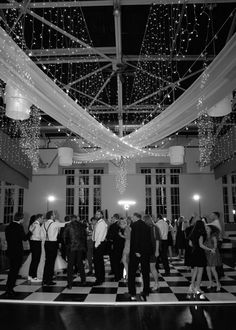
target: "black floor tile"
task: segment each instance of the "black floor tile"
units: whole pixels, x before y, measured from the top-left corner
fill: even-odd
[[[44,292],[53,293],[57,293],[62,292],[65,288],[66,287],[58,286],[44,286],[40,287],[37,291],[38,292]]]
[[[93,287],[90,292],[92,294],[116,294],[117,292],[117,288],[101,287]]]
[[[172,290],[168,287],[160,287],[160,290],[159,288],[158,293],[161,293],[159,294],[164,293],[172,293]]]
[[[117,294],[116,298],[116,302],[129,302],[130,300],[130,295],[127,293],[123,294]]]
[[[84,302],[87,296],[87,294],[74,294],[62,293],[55,299],[53,300],[55,301],[59,301],[64,302],[62,301],[69,302]]]

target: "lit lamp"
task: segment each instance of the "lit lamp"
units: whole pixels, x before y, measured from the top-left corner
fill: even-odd
[[[131,205],[135,205],[136,203],[136,201],[128,200],[122,200],[118,201],[118,204],[123,206],[125,211],[126,211],[126,217],[128,212],[128,211]]]
[[[184,147],[182,146],[171,146],[170,148],[169,146],[169,150],[170,164],[173,165],[180,165],[184,163]]]
[[[236,210],[234,209],[232,210],[234,221],[236,220]]]
[[[71,166],[73,161],[73,149],[69,147],[62,147],[58,148],[59,165],[62,166]]]
[[[50,194],[47,198],[47,212],[48,212],[50,207],[50,203],[54,202],[55,200],[55,196],[51,195]]]
[[[30,114],[30,110],[31,102],[24,96],[20,90],[13,86],[9,84],[7,84],[5,91],[6,114],[7,117],[17,120],[25,120],[29,118]]]
[[[201,199],[200,195],[196,194],[193,196],[193,200],[198,201],[199,213],[200,218],[201,216],[201,206],[200,199]]]

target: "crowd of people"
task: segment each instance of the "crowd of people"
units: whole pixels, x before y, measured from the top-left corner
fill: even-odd
[[[222,238],[222,229],[219,219],[219,212],[213,212],[208,219],[199,217],[195,215],[188,221],[182,216],[174,222],[164,219],[161,214],[154,217],[150,215],[145,215],[135,212],[132,217],[122,217],[117,213],[113,215],[109,221],[104,219],[102,210],[97,210],[93,218],[88,222],[83,221],[76,215],[66,216],[64,222],[57,221],[55,211],[48,211],[44,220],[42,213],[32,216],[30,220],[27,233],[25,233],[22,224],[25,215],[16,212],[13,220],[6,228],[6,237],[10,264],[6,289],[6,295],[15,296],[14,288],[18,274],[25,276],[31,282],[41,282],[45,286],[55,285],[54,276],[56,270],[64,270],[67,274],[67,288],[71,289],[73,285],[74,273],[80,274],[81,286],[86,285],[86,276],[95,276],[94,286],[102,284],[105,280],[105,272],[104,255],[109,255],[110,271],[109,275],[113,275],[113,281],[127,281],[129,297],[131,301],[137,300],[136,291],[136,278],[137,272],[141,271],[143,284],[143,290],[139,298],[145,301],[147,296],[152,292],[158,292],[160,288],[159,279],[159,267],[164,267],[164,276],[170,276],[170,264],[175,252],[179,258],[184,258],[185,265],[192,269],[191,284],[188,291],[189,295],[202,295],[201,286],[202,275],[205,267],[209,282],[208,289],[216,285],[216,291],[221,291],[220,278],[222,274],[222,265],[220,253],[220,245]],[[23,265],[23,240],[29,240],[31,253]],[[150,272],[154,280],[154,286],[150,288]],[[84,271],[87,264],[88,272]]]

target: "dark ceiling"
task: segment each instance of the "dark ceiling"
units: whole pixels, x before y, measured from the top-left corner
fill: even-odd
[[[120,136],[128,134],[155,117],[183,93],[212,61],[236,30],[236,5],[234,1],[214,1],[210,4],[206,1],[194,1],[102,0],[76,1],[24,0],[13,1],[1,0],[0,8],[1,26],[49,77],[93,116]],[[41,135],[45,137],[61,137],[71,133],[41,110]],[[193,123],[176,134],[197,135],[196,125]],[[2,104],[2,127],[6,127],[10,121],[4,115],[4,108]],[[236,121],[232,114],[231,123]],[[4,91],[4,81],[1,87]],[[216,119],[215,125],[220,124]]]

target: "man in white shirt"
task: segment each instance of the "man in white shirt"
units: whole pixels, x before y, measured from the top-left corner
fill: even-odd
[[[46,215],[46,221],[41,227],[41,239],[46,241],[44,246],[45,250],[45,262],[43,276],[43,280],[42,284],[45,285],[53,285],[57,284],[53,281],[54,270],[54,266],[57,255],[58,246],[58,242],[57,239],[60,228],[65,226],[65,223],[60,223],[59,221],[55,221],[55,215],[54,211],[49,211]]]
[[[162,263],[165,270],[165,274],[167,277],[170,273],[170,270],[168,258],[168,239],[167,241],[168,235],[168,225],[167,223],[163,218],[161,214],[157,215],[157,222],[156,224],[159,229],[161,238],[159,250],[160,252],[160,258]]]
[[[97,220],[98,220],[96,224],[93,232],[92,239],[94,243],[94,267],[96,280],[94,284],[94,285],[98,285],[102,284],[105,280],[105,271],[104,258],[103,258],[105,250],[105,240],[107,233],[107,225],[104,219],[103,218],[103,214],[101,210],[97,210],[95,216]]]

